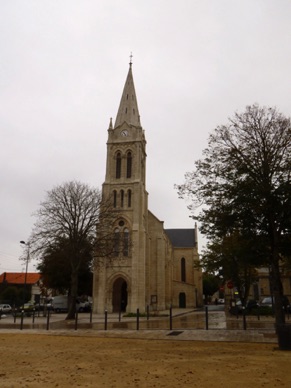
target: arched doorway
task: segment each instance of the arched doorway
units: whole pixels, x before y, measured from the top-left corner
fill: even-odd
[[[182,291],[179,295],[179,308],[186,308],[186,294],[183,292]]]
[[[125,312],[126,311],[127,301],[127,282],[122,278],[117,278],[113,284],[112,303],[113,308],[113,312],[117,312],[121,311]]]

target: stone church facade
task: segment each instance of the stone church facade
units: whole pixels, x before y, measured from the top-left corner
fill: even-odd
[[[112,198],[112,204],[117,216],[112,226],[115,237],[116,253],[110,261],[105,258],[100,258],[94,271],[93,290],[93,310],[98,313],[123,311],[135,313],[138,308],[140,312],[145,312],[148,306],[151,311],[160,311],[173,307],[188,308],[202,305],[202,272],[195,267],[199,259],[198,254],[197,225],[192,229],[164,229],[164,222],[159,220],[148,208],[148,193],[146,189],[146,143],[145,132],[141,125],[132,72],[132,63],[129,69],[114,126],[111,119],[108,131],[106,173],[102,189],[103,198]],[[122,249],[117,248],[122,242]]]

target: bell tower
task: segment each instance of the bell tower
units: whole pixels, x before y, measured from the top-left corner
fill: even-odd
[[[98,312],[102,312],[105,308],[109,311],[119,311],[119,309],[135,312],[137,308],[143,309],[146,304],[145,298],[146,279],[146,243],[148,224],[148,194],[146,190],[146,143],[144,131],[141,126],[139,113],[132,71],[132,62],[130,61],[129,68],[120,103],[114,126],[111,118],[108,130],[106,170],[105,181],[102,187],[103,198],[111,198],[113,206],[116,211],[117,216],[112,226],[112,231],[115,237],[116,251],[110,265],[104,266],[94,274],[94,294],[97,298],[97,305],[93,308]],[[118,250],[118,246],[123,247]]]

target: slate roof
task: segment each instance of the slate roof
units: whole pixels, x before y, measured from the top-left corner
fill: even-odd
[[[171,242],[174,247],[192,247],[196,246],[195,235],[195,229],[190,228],[192,229],[165,229],[165,232],[169,238]]]
[[[5,272],[0,275],[0,283],[1,283],[5,282],[9,284],[24,284],[25,278],[25,273],[9,272]],[[39,281],[41,277],[41,273],[27,273],[27,276],[26,283],[31,285],[35,284]]]

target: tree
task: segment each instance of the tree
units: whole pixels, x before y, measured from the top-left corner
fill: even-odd
[[[205,296],[205,301],[207,302],[209,298],[210,297],[219,289],[219,285],[220,281],[218,277],[213,274],[205,272],[204,274],[203,272],[203,293]]]
[[[70,289],[69,308],[67,319],[73,319],[75,315],[75,311],[76,299],[78,295],[78,276],[81,269],[84,264],[88,259],[88,255],[93,255],[98,246],[98,251],[105,255],[109,254],[107,249],[113,246],[109,242],[113,237],[113,233],[102,234],[100,233],[96,234],[97,225],[102,225],[102,229],[107,225],[111,225],[113,219],[116,215],[112,209],[110,197],[107,202],[103,200],[100,191],[79,182],[73,181],[58,186],[47,192],[46,199],[41,203],[36,215],[37,219],[30,240],[31,254],[36,257],[44,264],[49,255],[61,255],[64,266],[69,267],[70,277]],[[105,229],[110,230],[109,226]]]
[[[53,289],[62,295],[68,292],[71,294],[70,288],[71,278],[71,267],[68,265],[70,253],[67,252],[68,242],[64,239],[59,241],[55,244],[47,248],[42,256],[37,268],[42,275],[42,283],[41,290],[46,294],[47,289]],[[83,255],[78,274],[78,295],[82,294],[91,295],[92,289],[92,268],[93,254],[91,244],[88,243]]]
[[[257,268],[262,265],[265,255],[255,243],[254,245],[254,240],[246,239],[235,231],[233,234],[222,238],[218,238],[208,243],[206,248],[202,254],[200,262],[200,265],[208,271],[212,273],[219,273],[222,282],[226,282],[231,279],[236,288],[243,305],[245,305],[249,295],[250,286],[257,278]]]
[[[192,202],[190,209],[194,211],[200,205],[204,205],[196,218],[202,223],[202,231],[211,240],[231,235],[236,231],[245,238],[250,238],[254,244],[259,241],[265,255],[265,264],[270,268],[275,299],[275,315],[277,324],[284,323],[285,319],[282,307],[282,300],[283,290],[280,272],[280,266],[290,254],[291,208],[291,132],[290,119],[285,117],[274,108],[260,107],[256,104],[246,108],[245,112],[235,114],[226,125],[218,126],[210,136],[208,146],[203,153],[203,158],[195,162],[195,171],[186,174],[186,179],[183,185],[176,186],[180,196],[189,198]]]

